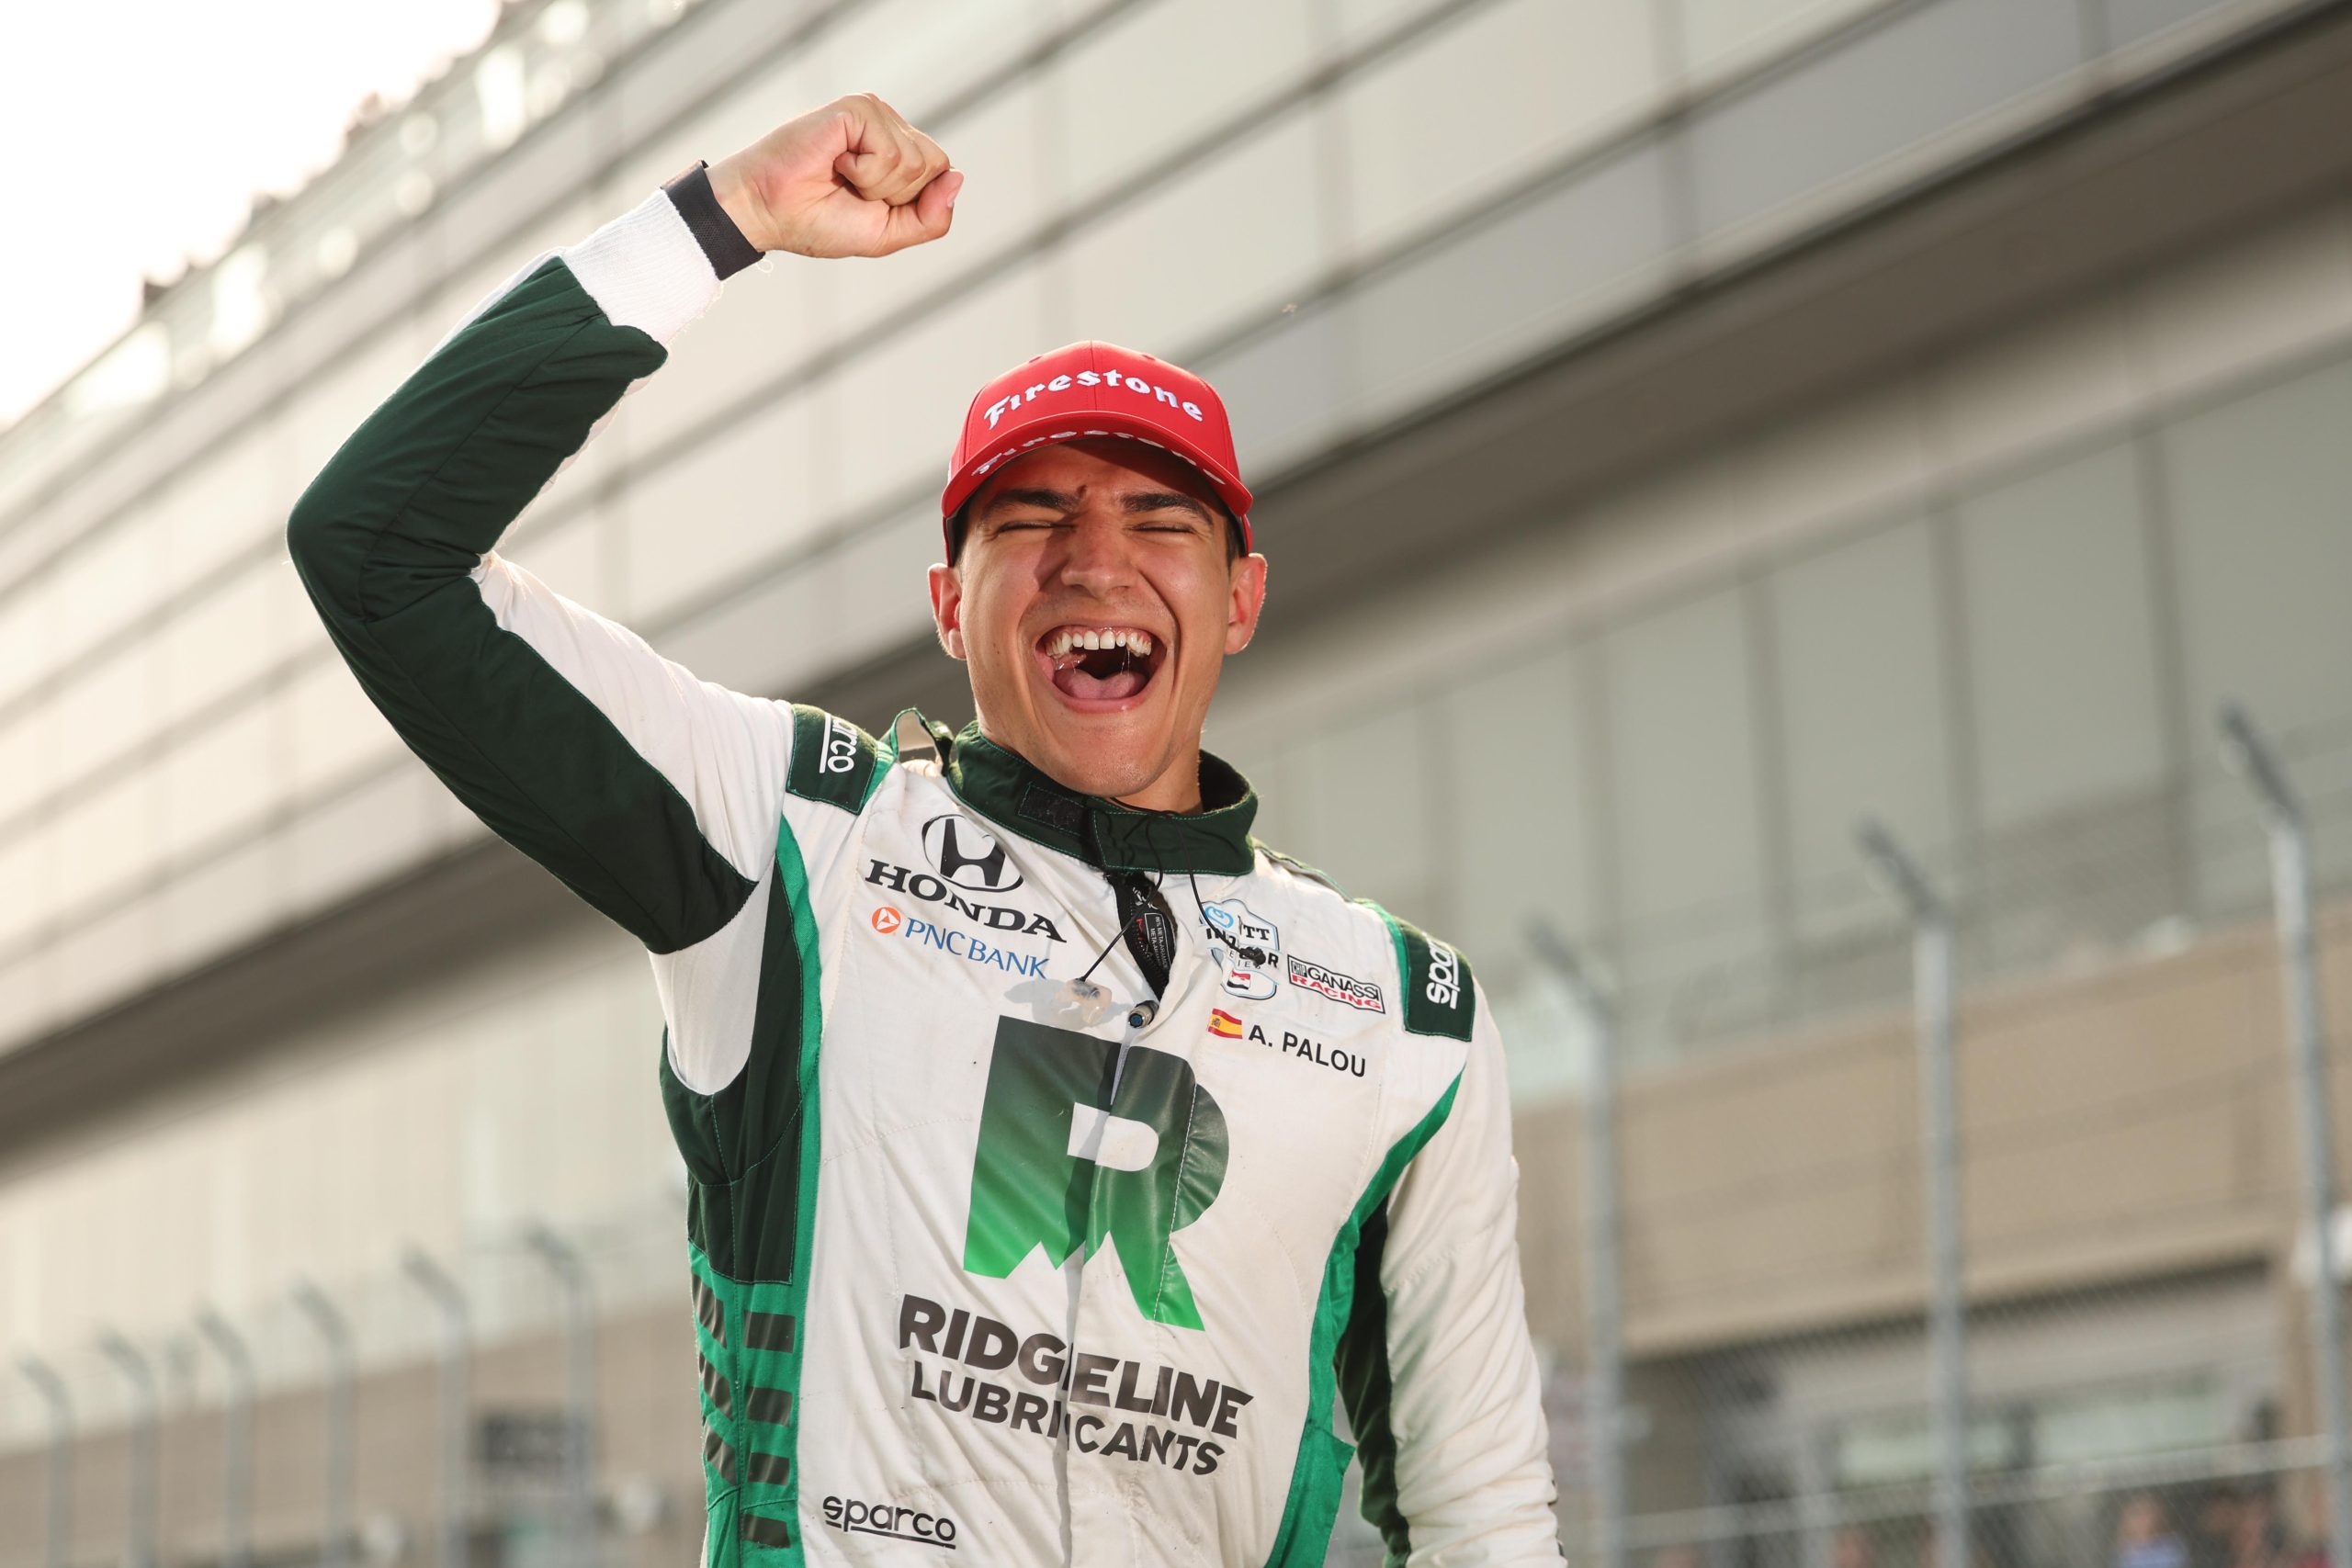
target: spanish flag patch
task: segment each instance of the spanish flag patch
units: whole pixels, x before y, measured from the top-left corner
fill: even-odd
[[[1242,1025],[1238,1017],[1220,1009],[1213,1009],[1208,1024],[1209,1034],[1223,1038],[1239,1038],[1242,1033]]]

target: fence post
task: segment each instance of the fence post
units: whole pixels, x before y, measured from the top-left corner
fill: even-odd
[[[125,1568],[157,1568],[156,1475],[159,1415],[158,1388],[150,1359],[119,1333],[110,1330],[102,1335],[98,1348],[120,1371],[131,1393],[131,1417],[130,1430],[130,1467]]]
[[[49,1412],[50,1440],[44,1510],[44,1568],[67,1568],[70,1549],[72,1464],[74,1416],[71,1395],[62,1379],[47,1360],[28,1354],[19,1358],[19,1371],[39,1392]]]
[[[548,1267],[563,1297],[566,1370],[565,1453],[568,1536],[572,1563],[588,1564],[601,1555],[597,1537],[595,1311],[592,1280],[581,1250],[544,1223],[527,1227],[524,1243]]]
[[[325,1351],[324,1405],[324,1503],[321,1558],[322,1568],[345,1568],[353,1534],[354,1411],[354,1359],[349,1325],[344,1314],[316,1284],[304,1280],[292,1287],[292,1302],[321,1338]]]
[[[244,1340],[218,1311],[207,1306],[198,1313],[194,1322],[199,1336],[209,1342],[221,1360],[227,1375],[223,1415],[222,1568],[251,1568],[250,1516],[253,1481],[252,1427],[254,1376],[252,1359]]]
[[[422,1249],[412,1247],[402,1258],[403,1270],[438,1310],[442,1329],[439,1388],[441,1472],[439,1506],[442,1568],[467,1568],[470,1541],[468,1488],[468,1366],[470,1351],[469,1314],[463,1291],[455,1279]]]
[[[1585,1193],[1582,1217],[1586,1260],[1588,1361],[1584,1404],[1592,1478],[1593,1546],[1596,1568],[1626,1568],[1626,1495],[1623,1448],[1624,1426],[1616,1145],[1616,1038],[1614,1008],[1571,946],[1540,917],[1529,924],[1530,940],[1538,956],[1562,981],[1587,1026],[1591,1041],[1591,1059],[1585,1097],[1584,1140]]]
[[[2302,807],[2281,767],[2243,708],[2230,704],[2219,716],[2223,762],[2250,788],[2267,840],[2298,1093],[2301,1151],[2314,1264],[2312,1290],[2312,1330],[2325,1440],[2331,1515],[2327,1549],[2331,1568],[2352,1568],[2352,1409],[2348,1409],[2334,1226],[2335,1190],[2332,1111],[2318,980],[2311,845]]]
[[[1939,1568],[1970,1568],[1965,1339],[1959,1143],[1954,1061],[1956,942],[1952,913],[1918,867],[1883,825],[1866,820],[1858,830],[1859,846],[1875,875],[1904,908],[1913,927],[1915,1009],[1918,1040],[1929,1259],[1929,1403],[1938,1441],[1933,1493]]]

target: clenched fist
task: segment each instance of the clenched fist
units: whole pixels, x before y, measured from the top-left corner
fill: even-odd
[[[752,245],[763,251],[782,250],[814,257],[881,256],[947,233],[954,202],[965,178],[938,146],[873,94],[854,94],[780,126],[752,144],[709,167],[715,197]]]

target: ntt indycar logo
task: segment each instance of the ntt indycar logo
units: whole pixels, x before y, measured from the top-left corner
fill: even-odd
[[[826,1523],[838,1530],[873,1535],[954,1551],[959,1531],[956,1522],[944,1512],[934,1513],[883,1502],[871,1502],[829,1495],[822,1500],[822,1514]]]

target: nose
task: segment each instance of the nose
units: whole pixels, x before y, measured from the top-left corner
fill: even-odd
[[[1126,530],[1119,525],[1119,519],[1089,512],[1065,536],[1069,540],[1057,574],[1062,583],[1104,600],[1114,599],[1137,581]]]

